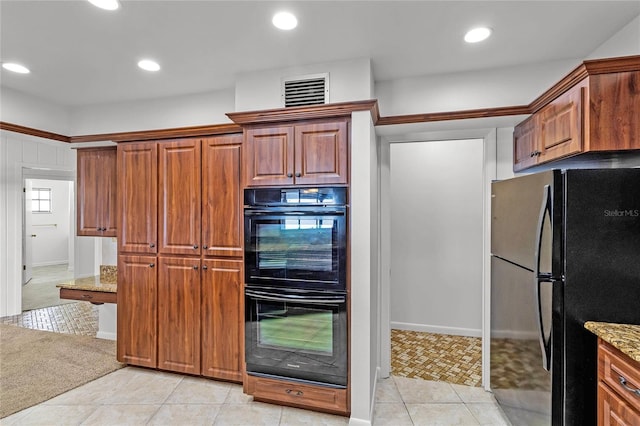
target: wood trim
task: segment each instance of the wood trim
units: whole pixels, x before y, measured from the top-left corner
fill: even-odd
[[[405,124],[463,119],[484,118],[512,115],[533,114],[588,76],[607,73],[640,71],[640,55],[590,60],[586,60],[552,87],[526,106],[511,106],[494,108],[380,117],[377,99],[370,100],[338,103],[314,106],[283,108],[258,111],[227,113],[226,115],[235,123],[127,132],[72,136],[67,136],[0,121],[0,129],[65,142],[77,143],[103,141],[126,142],[135,141],[207,136],[242,132],[242,125],[260,123],[341,117],[350,115],[354,111],[370,111],[375,125]]]
[[[610,58],[603,59],[589,60],[584,61],[584,65],[586,68],[589,75],[594,75],[606,73],[614,73],[623,72],[640,71],[640,55],[633,55],[635,56],[630,56]]]
[[[175,128],[126,132],[100,134],[90,135],[74,136],[70,137],[70,143],[90,142],[110,140],[116,142],[123,142],[164,139],[207,136],[242,132],[242,128],[236,124],[230,123],[221,124]]]
[[[70,137],[50,132],[39,130],[37,129],[19,125],[0,121],[0,129],[14,132],[32,136],[69,143],[70,141]]]
[[[530,114],[530,108],[525,105],[521,106],[515,106],[494,108],[467,110],[447,112],[429,113],[422,114],[404,115],[380,117],[377,124],[379,126],[385,125],[404,124],[464,119],[497,117],[513,115],[517,115]]]
[[[531,114],[535,113],[548,104],[554,99],[563,94],[582,80],[590,75],[634,71],[640,71],[640,55],[632,56],[610,58],[585,61],[557,83],[537,98],[529,105]]]
[[[379,118],[379,114],[377,100],[369,100],[329,104],[297,107],[281,108],[276,109],[242,112],[228,113],[226,114],[231,120],[240,125],[271,123],[289,121],[295,121],[350,116],[353,111],[370,111],[375,125]]]

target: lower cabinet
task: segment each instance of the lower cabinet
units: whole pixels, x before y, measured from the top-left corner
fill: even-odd
[[[240,382],[242,378],[243,331],[242,260],[232,260],[204,259],[192,257],[136,256],[120,255],[118,264],[118,361],[128,364]]]
[[[599,338],[598,353],[598,388],[597,392],[598,406],[598,426],[611,425],[640,426],[640,364]]]
[[[117,358],[120,362],[138,366],[155,368],[157,364],[157,260],[156,256],[119,256],[118,261],[117,316]]]
[[[158,369],[196,375],[200,375],[200,302],[201,298],[200,281],[200,259],[196,258],[170,257],[159,257],[158,267]]]
[[[347,389],[340,389],[313,385],[290,381],[259,377],[246,375],[245,392],[253,396],[254,400],[268,402],[302,408],[308,408],[320,411],[341,415],[350,415],[349,402]]]
[[[220,379],[241,382],[244,348],[244,300],[242,287],[243,273],[243,260],[203,260],[202,264],[201,317],[201,339],[202,375]]]

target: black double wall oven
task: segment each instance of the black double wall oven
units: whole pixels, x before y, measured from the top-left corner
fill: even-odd
[[[245,189],[244,229],[245,233],[245,355],[247,374],[296,380],[343,389],[347,384],[347,297],[346,274],[347,224],[347,187],[328,188],[267,188]]]

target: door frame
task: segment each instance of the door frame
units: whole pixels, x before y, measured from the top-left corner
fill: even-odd
[[[482,334],[482,385],[484,389],[489,390],[489,353],[490,313],[490,263],[491,181],[497,178],[497,159],[498,133],[496,128],[465,131],[425,133],[421,135],[400,135],[392,137],[383,137],[380,143],[378,169],[379,176],[380,250],[380,302],[378,307],[380,320],[380,351],[379,355],[380,369],[380,377],[388,377],[391,373],[391,329],[390,306],[391,284],[391,242],[390,227],[391,223],[390,214],[391,210],[390,201],[390,144],[417,141],[430,141],[476,139],[483,139],[483,235],[482,320],[481,328]]]
[[[21,181],[23,190],[26,190],[26,181],[35,179],[42,180],[55,180],[73,182],[71,196],[75,201],[75,190],[76,178],[75,171],[59,170],[32,168],[22,166]],[[21,264],[19,265],[26,265],[26,249],[25,244],[27,237],[26,202],[26,196],[23,195],[22,200],[23,204],[22,209],[23,214],[21,224],[22,230],[21,253]],[[69,239],[71,247],[75,247],[75,221],[76,209],[75,202],[70,202],[70,225]],[[22,301],[22,284],[18,289],[19,295],[19,300]],[[73,265],[72,255],[75,253],[69,253],[69,262]],[[21,276],[24,277],[23,267],[21,266]]]

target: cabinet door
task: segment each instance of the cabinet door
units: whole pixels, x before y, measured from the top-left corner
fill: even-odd
[[[203,140],[202,147],[202,253],[208,256],[232,256],[241,257],[243,253],[243,222],[241,174],[241,153],[243,136],[239,134],[224,136],[214,137]]]
[[[78,150],[77,155],[77,235],[82,236],[98,236],[102,234],[102,218],[100,200],[100,195],[104,193],[105,189],[101,187],[101,179],[100,175],[102,171],[100,160],[100,150],[91,150]]]
[[[118,260],[117,317],[117,359],[121,362],[133,365],[153,368],[157,367],[157,330],[156,326],[157,310],[157,291],[156,256],[119,256]]]
[[[599,381],[597,394],[598,396],[597,400],[598,426],[640,426],[640,414],[635,410],[606,385]]]
[[[143,142],[141,143],[122,143],[118,145],[118,158],[117,162],[118,176],[119,209],[118,218],[118,241],[119,253],[125,252],[134,253],[157,253],[157,146],[155,142]]]
[[[83,149],[77,151],[77,235],[84,236],[116,236],[116,224],[117,220],[116,207],[116,179],[117,175],[116,164],[116,147],[105,147],[107,148]]]
[[[348,184],[348,137],[346,120],[336,122],[299,125],[295,126],[295,184]]]
[[[246,149],[245,172],[245,185],[250,186],[273,185],[288,185],[294,183],[293,175],[294,171],[294,151],[293,141],[294,133],[292,125],[281,127],[255,128],[246,131],[245,135]]]
[[[166,254],[200,254],[201,226],[201,142],[198,138],[158,143],[159,155],[158,167],[159,179],[159,253]]]
[[[117,157],[117,152],[115,147],[103,151],[100,157],[102,165],[102,180],[101,184],[103,188],[101,192],[101,198],[102,202],[101,209],[103,218],[102,223],[103,231],[102,236],[109,237],[117,237]]]
[[[201,297],[200,280],[200,260],[196,258],[190,258],[158,257],[158,369],[173,371],[190,374],[200,374],[200,351],[201,347],[200,332]]]
[[[514,139],[513,143],[514,148],[513,171],[518,171],[534,165],[537,163],[537,157],[539,154],[537,148],[536,132],[537,128],[537,116],[532,116],[527,120],[515,127],[514,132]]]
[[[545,107],[538,113],[540,122],[539,157],[537,163],[541,163],[569,156],[581,152],[583,145],[583,110],[585,103],[586,89],[585,81],[562,95]]]
[[[202,285],[202,375],[227,380],[242,381],[242,367],[244,315],[242,286],[243,274],[243,262],[239,260],[203,260]]]

